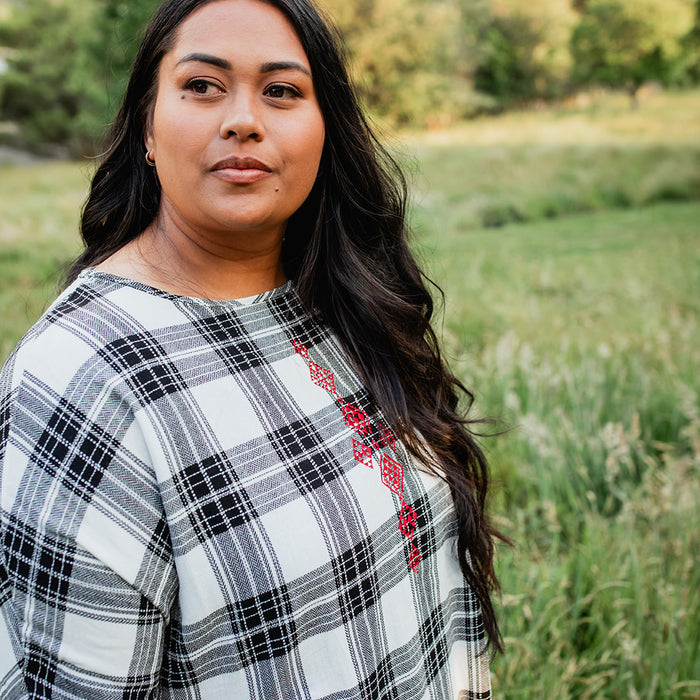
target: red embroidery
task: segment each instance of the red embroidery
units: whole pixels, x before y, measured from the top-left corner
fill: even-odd
[[[409,563],[409,567],[416,573],[418,573],[418,570],[421,559],[421,554],[417,547],[410,541]]]
[[[344,417],[345,425],[351,428],[364,437],[370,432],[369,416],[363,411],[355,406],[345,403],[342,407]]]
[[[311,380],[318,386],[332,394],[342,411],[345,424],[363,437],[372,436],[376,430],[379,439],[371,441],[371,447],[356,438],[352,439],[353,456],[355,460],[373,469],[372,448],[380,452],[382,447],[388,446],[396,452],[396,441],[393,432],[387,427],[381,424],[374,428],[367,413],[354,405],[350,404],[338,395],[335,385],[335,378],[333,372],[310,360],[307,347],[298,341],[293,340],[295,352],[308,361]],[[417,574],[421,558],[420,552],[412,541],[415,534],[417,517],[415,510],[402,499],[402,506],[398,516],[398,529],[409,541],[409,568]],[[392,492],[401,497],[404,485],[403,476],[404,466],[387,455],[381,452],[381,480]]]
[[[416,512],[408,503],[404,502],[399,513],[399,530],[410,540],[412,540],[415,533],[417,516]]]
[[[309,367],[311,379],[315,384],[332,394],[335,394],[335,381],[334,374],[329,370],[309,360]]]
[[[295,352],[300,355],[306,360],[310,359],[309,358],[308,351],[307,347],[295,339],[293,342],[294,344]]]
[[[378,447],[387,446],[391,447],[395,452],[395,437],[392,431],[384,425],[380,423],[378,427],[378,432],[379,438],[377,442]]]
[[[385,454],[381,454],[381,480],[388,488],[401,497],[403,490],[403,466]]]
[[[372,454],[372,448],[353,438],[352,445],[353,443],[353,455],[355,460],[373,469]]]

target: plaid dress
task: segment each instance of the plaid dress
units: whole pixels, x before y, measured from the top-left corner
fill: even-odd
[[[455,551],[455,523],[449,491],[443,482],[416,468],[327,328],[304,312],[292,283],[247,300],[215,301],[177,296],[89,269],[57,300],[17,347],[0,376],[0,463],[2,556],[0,567],[0,698],[142,698],[262,700],[330,699],[461,700],[491,697],[480,608],[460,572]]]

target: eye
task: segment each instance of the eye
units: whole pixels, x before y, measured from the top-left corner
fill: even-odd
[[[299,90],[289,85],[283,84],[272,84],[266,88],[263,94],[266,96],[276,99],[282,99],[300,97],[301,93]]]
[[[189,81],[186,85],[185,88],[197,95],[208,96],[221,92],[221,88],[217,85],[207,80],[198,78]]]

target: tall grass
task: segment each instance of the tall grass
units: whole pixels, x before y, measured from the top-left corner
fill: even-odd
[[[494,507],[502,527],[518,541],[514,552],[502,551],[498,566],[504,589],[502,616],[509,651],[494,664],[494,683],[506,698],[617,698],[696,697],[700,690],[700,572],[697,555],[700,539],[700,376],[700,229],[700,204],[684,204],[578,217],[467,234],[439,228],[422,242],[432,251],[433,267],[446,292],[445,336],[454,367],[476,391],[479,413],[500,419],[512,429],[504,436],[485,441],[499,486]]]
[[[503,529],[518,541],[514,550],[502,550],[497,567],[504,589],[501,611],[508,652],[493,665],[495,693],[507,698],[700,698],[700,203],[700,188],[700,97],[656,96],[639,113],[619,104],[593,104],[583,109],[515,115],[468,124],[457,131],[408,139],[419,164],[419,195],[414,212],[420,250],[447,294],[443,333],[453,366],[477,394],[477,410],[512,429],[503,436],[486,440],[498,489],[492,506]]]
[[[499,608],[508,651],[492,665],[496,695],[507,699],[700,698],[700,251],[700,94],[648,96],[636,113],[624,101],[608,100],[475,122],[445,133],[406,135],[404,150],[416,164],[419,196],[411,214],[418,230],[417,247],[446,293],[443,335],[452,366],[476,392],[478,413],[499,419],[510,431],[485,441],[497,486],[491,506],[501,527],[517,541],[514,550],[502,549],[497,564],[504,591]],[[87,186],[85,166],[57,163],[38,166],[0,168],[0,352],[2,359],[52,296],[58,269],[77,252],[77,216]]]

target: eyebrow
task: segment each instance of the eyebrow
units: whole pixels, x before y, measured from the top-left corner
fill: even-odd
[[[286,70],[299,71],[311,78],[311,73],[307,68],[298,62],[290,61],[281,61],[277,62],[270,62],[262,64],[259,71],[263,74]]]
[[[192,53],[185,56],[178,61],[176,65],[179,65],[190,62],[197,62],[206,63],[227,70],[231,70],[232,66],[230,62],[225,59],[212,55],[201,53]]]
[[[232,64],[227,60],[213,55],[202,53],[190,53],[179,60],[176,65],[179,65],[190,62],[197,62],[206,63],[225,70],[232,70]],[[277,61],[275,62],[266,62],[260,66],[260,73],[265,74],[274,72],[287,70],[298,71],[306,75],[311,78],[311,72],[303,65],[294,61]]]

